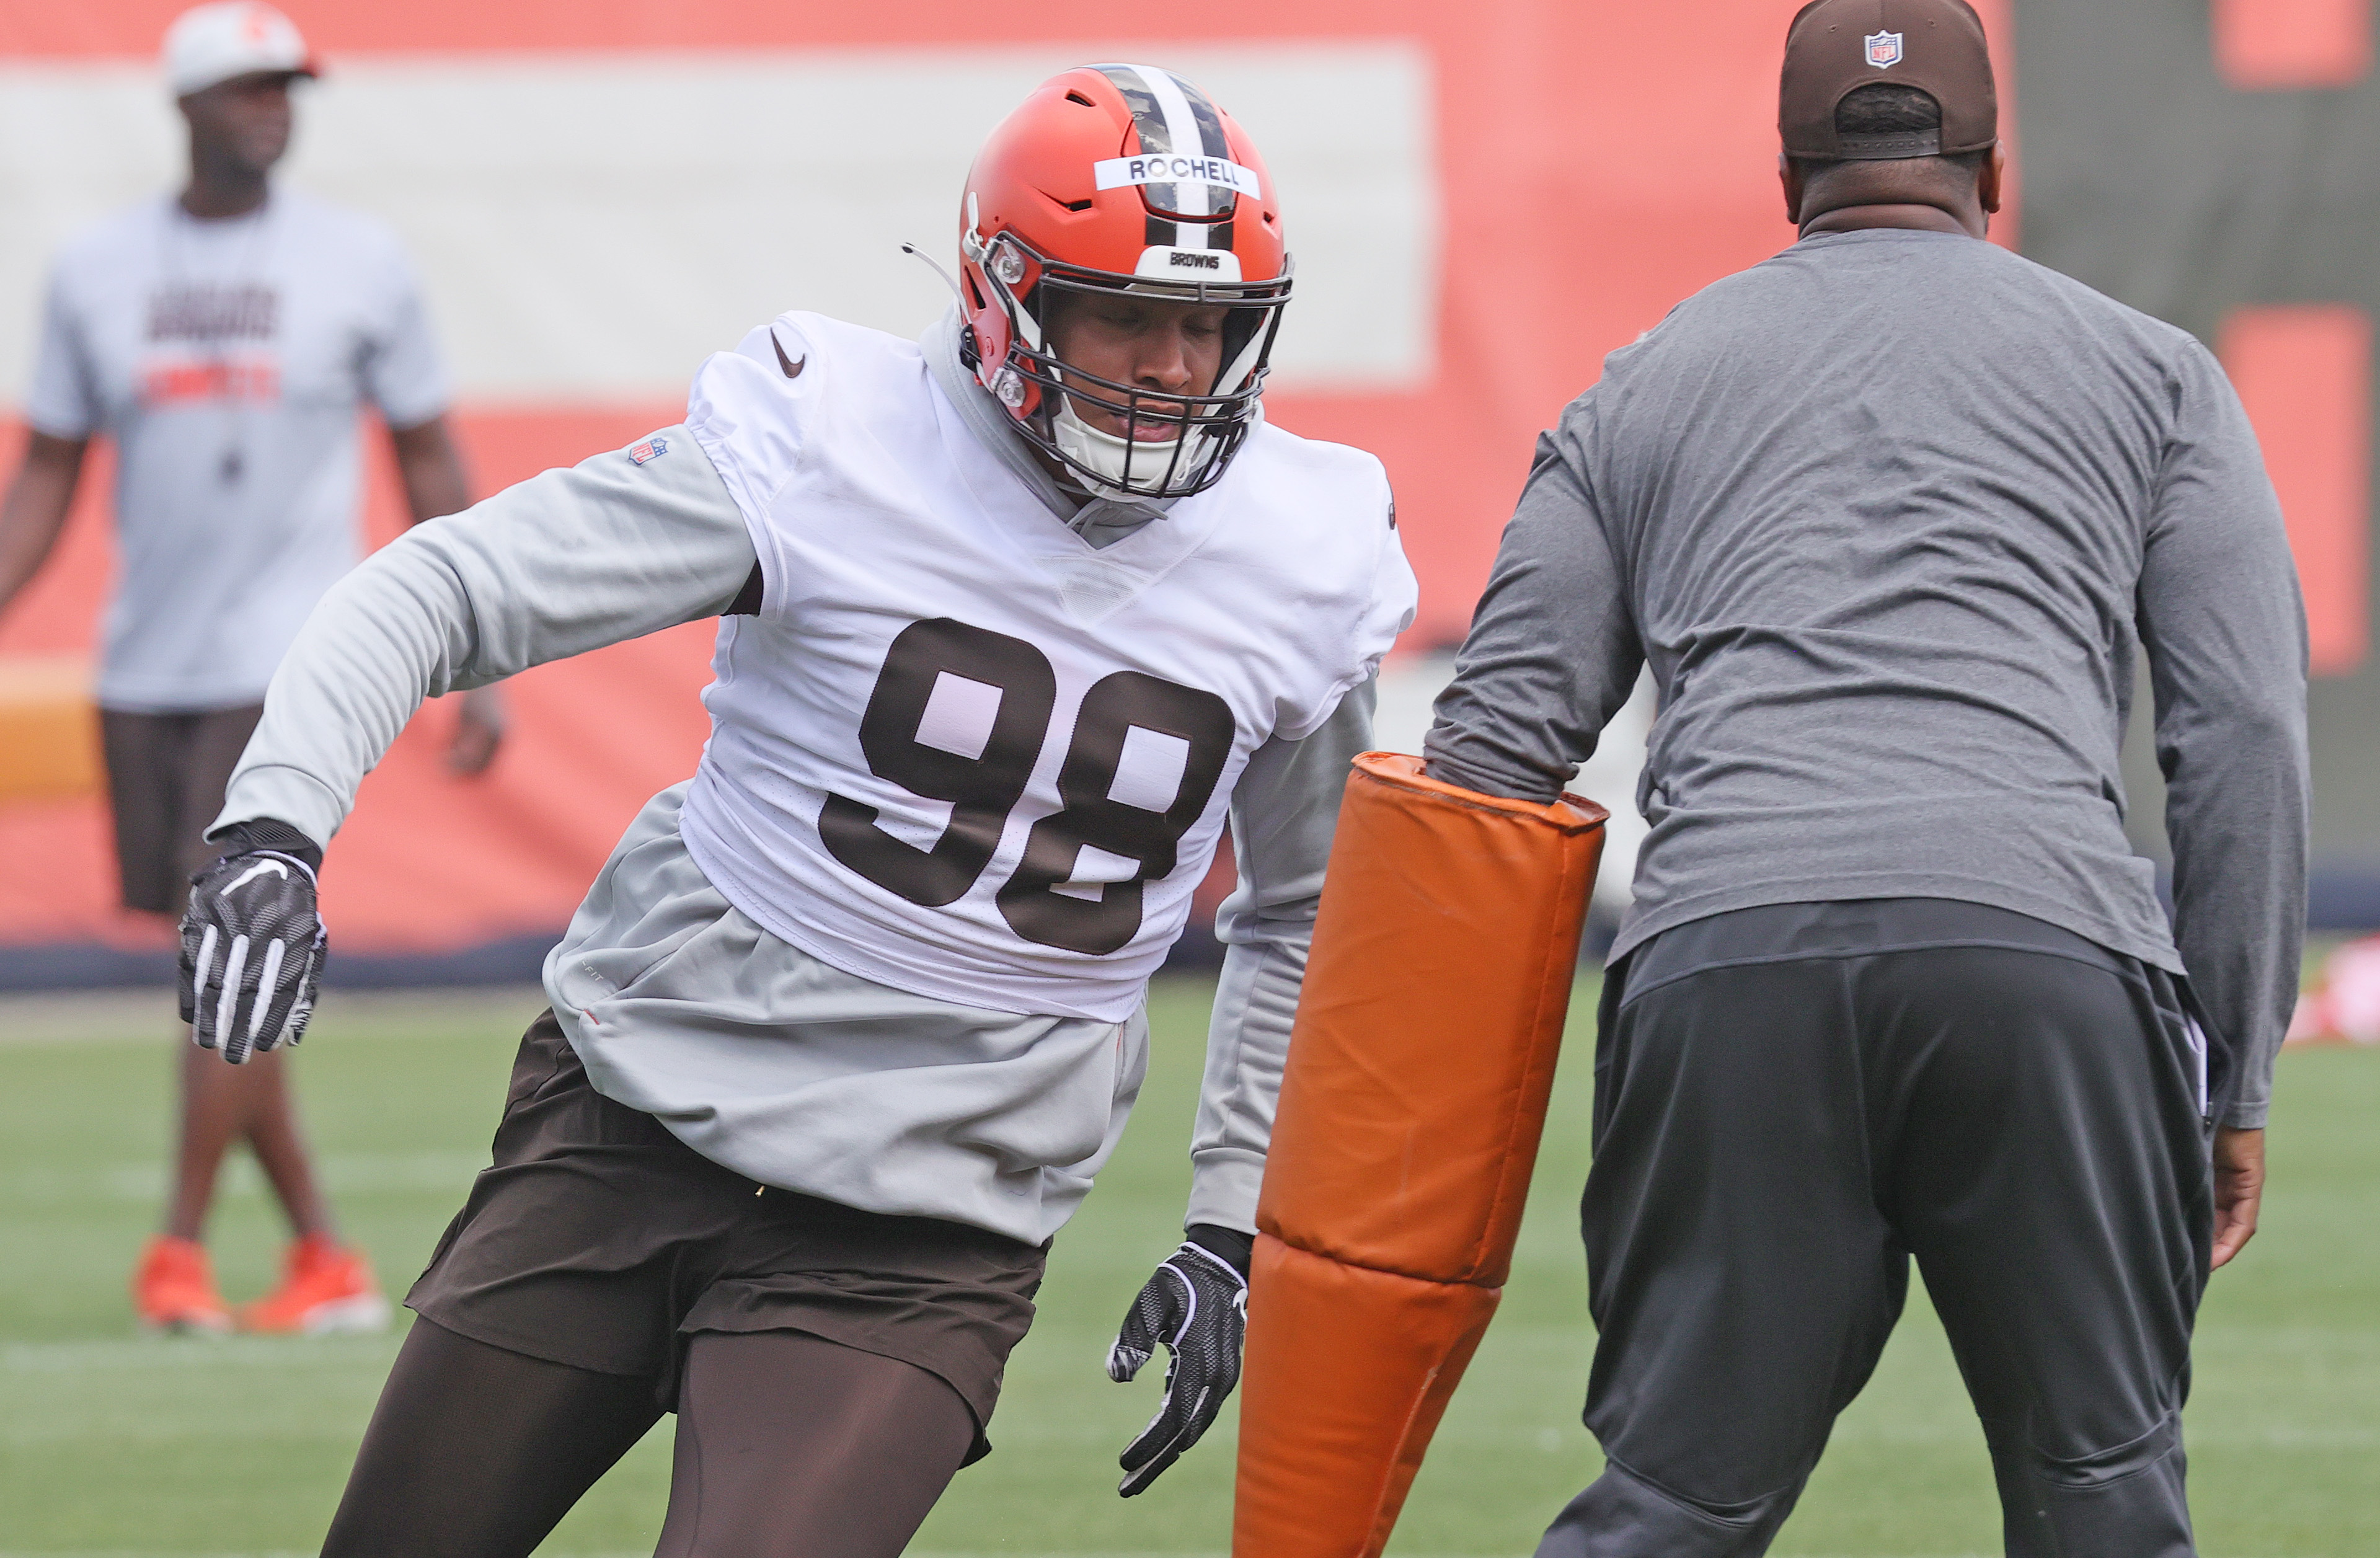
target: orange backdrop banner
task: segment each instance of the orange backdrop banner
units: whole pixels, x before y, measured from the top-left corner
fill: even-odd
[[[1654,8],[1505,0],[1461,8],[1396,0],[1220,0],[1200,11],[1196,38],[1123,22],[1113,7],[1063,0],[1014,14],[940,0],[898,8],[786,6],[745,0],[658,7],[635,0],[489,5],[431,0],[399,7],[351,0],[287,0],[286,7],[328,58],[496,59],[565,51],[821,51],[1050,44],[1102,58],[1353,39],[1415,46],[1427,63],[1436,206],[1428,371],[1420,382],[1379,389],[1280,391],[1269,413],[1291,431],[1374,449],[1388,464],[1424,599],[1408,647],[1443,646],[1460,639],[1539,430],[1597,375],[1602,356],[1655,323],[1679,298],[1790,242],[1775,179],[1775,79],[1791,0],[1718,0]],[[451,715],[433,709],[396,746],[331,853],[325,893],[334,937],[344,951],[439,952],[561,927],[619,830],[648,794],[691,773],[706,726],[699,705],[710,633],[698,626],[526,675],[512,688],[516,727],[495,773],[478,783],[445,776],[437,753]],[[71,943],[122,936],[102,808],[81,800],[0,809],[0,943]],[[668,398],[639,406],[460,406],[456,419],[481,491],[613,445],[683,414]],[[0,48],[0,64],[20,71],[149,57],[179,0],[95,0],[19,11]],[[0,626],[0,653],[88,648],[108,569],[102,482],[92,482],[52,570]],[[394,504],[382,469],[371,498],[375,536],[394,533]],[[1984,5],[2008,66],[2005,0]]]

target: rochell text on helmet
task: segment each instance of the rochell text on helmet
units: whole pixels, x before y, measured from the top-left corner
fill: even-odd
[[[1103,495],[1172,498],[1203,491],[1218,481],[1254,423],[1291,272],[1273,182],[1248,136],[1197,87],[1155,66],[1117,64],[1075,67],[1046,81],[990,135],[969,173],[961,207],[962,305],[971,366],[1031,442]],[[1208,394],[1165,396],[1064,367],[1048,347],[1043,328],[1055,293],[1122,292],[1227,309],[1222,367]],[[1068,396],[1095,399],[1124,421],[1122,437],[1076,416]]]

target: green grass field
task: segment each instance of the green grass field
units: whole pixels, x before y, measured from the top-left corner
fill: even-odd
[[[136,1338],[122,1284],[162,1189],[169,1059],[166,1002],[0,1003],[0,1556],[310,1553],[326,1521],[395,1340],[196,1342]],[[2218,1276],[2204,1316],[2190,1430],[2203,1551],[2225,1558],[2371,1558],[2380,1540],[2380,1052],[2313,1051],[2284,1058],[2265,1230],[2240,1265]],[[1231,1418],[1148,1495],[1127,1503],[1113,1496],[1114,1454],[1152,1410],[1155,1384],[1111,1385],[1099,1367],[1114,1322],[1177,1227],[1208,986],[1174,980],[1155,995],[1156,1064],[1130,1138],[1082,1214],[1059,1240],[1036,1330],[1014,1357],[990,1459],[962,1474],[914,1547],[921,1554],[1214,1554],[1228,1547]],[[1590,1345],[1572,1207],[1585,1172],[1591,1002],[1583,999],[1512,1287],[1420,1477],[1392,1554],[1527,1554],[1547,1517],[1595,1471],[1596,1451],[1577,1421]],[[346,1225],[401,1291],[481,1164],[513,1045],[538,998],[513,992],[409,998],[331,998],[298,1060],[310,1130]],[[1985,1455],[1937,1328],[1918,1299],[1775,1550],[1780,1554],[1935,1558],[1999,1552]],[[668,1418],[563,1525],[544,1552],[558,1554],[650,1552],[665,1495]],[[269,1284],[280,1231],[246,1162],[228,1178],[213,1239],[226,1292],[242,1299]]]

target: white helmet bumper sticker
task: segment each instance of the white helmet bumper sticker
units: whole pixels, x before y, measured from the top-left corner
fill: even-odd
[[[1239,285],[1244,278],[1238,255],[1227,250],[1201,250],[1170,247],[1151,247],[1144,249],[1134,273],[1139,277],[1161,277],[1179,282]]]
[[[1252,197],[1261,197],[1259,177],[1255,170],[1224,158],[1195,153],[1158,152],[1096,162],[1094,165],[1096,188],[1102,190],[1121,187],[1158,184],[1197,184],[1224,187]]]

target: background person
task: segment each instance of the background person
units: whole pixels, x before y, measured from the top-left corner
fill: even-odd
[[[1585,1229],[1597,1343],[1585,1414],[1609,1465],[1546,1533],[1540,1558],[1708,1558],[1764,1552],[1899,1316],[1913,1254],[1957,1356],[1993,1455],[2010,1553],[2172,1558],[2193,1552],[2180,1428],[2202,1284],[2254,1231],[2270,1073],[2297,986],[2307,833],[2303,616],[2278,509],[2238,396],[2198,341],[1982,240],[2000,189],[1993,85],[1980,22],[1960,0],[1819,0],[1792,22],[1782,79],[1783,188],[1800,243],[1693,298],[1624,350],[1545,438],[1427,749],[1431,775],[1489,795],[1551,799],[1648,663],[1663,695],[1640,797],[1651,827],[1605,987]],[[2170,929],[2148,865],[2127,846],[2119,754],[2140,654],[2151,672],[2175,866]]]
[[[269,180],[291,139],[290,83],[318,69],[296,28],[270,6],[241,2],[191,9],[167,31],[163,64],[188,128],[189,180],[177,196],[142,202],[68,242],[55,265],[29,400],[27,453],[0,509],[0,611],[37,574],[67,520],[91,440],[114,440],[119,576],[107,615],[98,692],[124,904],[130,910],[177,918],[190,876],[219,853],[203,839],[282,654],[322,593],[361,557],[359,409],[374,405],[386,420],[414,522],[465,507],[467,481],[443,418],[447,392],[414,279],[393,235],[370,218],[321,204]],[[145,1251],[133,1280],[137,1311],[149,1327],[221,1332],[233,1324],[200,1244],[224,1153],[236,1139],[249,1143],[296,1235],[281,1287],[238,1317],[250,1330],[309,1331],[383,1325],[389,1311],[360,1253],[340,1245],[299,1136],[280,1054],[236,1071],[183,1050],[180,1137],[165,1226]],[[449,763],[459,773],[479,773],[494,756],[501,714],[486,692],[468,701]]]

